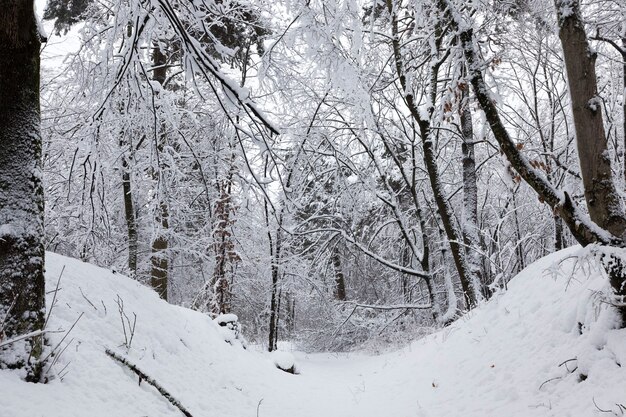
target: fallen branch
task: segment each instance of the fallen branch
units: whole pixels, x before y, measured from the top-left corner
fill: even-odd
[[[135,365],[131,363],[124,357],[106,348],[105,353],[113,359],[126,367],[140,377],[139,381],[144,380],[153,387],[174,406],[180,410],[185,417],[193,417],[191,413],[185,409],[183,405],[155,380],[146,374]]]
[[[355,306],[355,308],[360,308],[380,310],[388,310],[409,309],[428,309],[432,308],[432,304],[413,304],[391,305],[375,305],[363,304],[352,302],[345,302],[345,304],[350,304]]]
[[[46,333],[50,333],[50,331],[38,330],[32,332],[18,336],[14,338],[4,341],[0,344],[0,348],[8,345],[12,344],[21,340],[28,339],[40,336]]]

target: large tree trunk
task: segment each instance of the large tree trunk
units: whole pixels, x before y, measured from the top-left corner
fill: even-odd
[[[567,72],[577,144],[587,206],[592,221],[621,240],[623,246],[626,235],[626,218],[621,200],[615,186],[612,174],[607,138],[605,133],[602,115],[602,101],[598,94],[595,69],[596,53],[592,51],[588,41],[581,15],[579,0],[555,0],[559,27],[559,31]],[[618,308],[623,324],[626,325],[626,273],[624,261],[610,253],[604,260],[605,266],[615,298],[614,303]]]
[[[583,245],[595,242],[610,244],[620,244],[622,239],[612,236],[591,223],[576,205],[567,193],[556,190],[539,170],[533,167],[520,150],[509,134],[500,117],[499,112],[490,94],[482,72],[483,64],[475,49],[475,41],[472,27],[465,27],[459,34],[468,69],[468,74],[476,97],[485,114],[486,119],[494,136],[511,165],[520,175],[537,193],[542,200],[550,205],[554,212],[561,217],[577,241]],[[446,11],[449,3],[445,0],[440,0],[438,5]],[[451,16],[453,27],[458,28],[458,23]]]
[[[0,0],[0,101],[0,342],[25,334],[43,329],[45,309],[43,223],[44,204],[42,182],[39,86],[39,61],[40,39],[32,0]],[[39,381],[42,365],[39,361],[44,339],[40,336],[13,343],[0,349],[0,368],[26,368],[26,380]]]
[[[157,232],[152,242],[151,267],[151,285],[164,300],[168,300],[168,281],[169,261],[167,252],[169,245],[167,234],[169,227],[169,209],[166,196],[165,171],[162,155],[159,159],[159,165],[155,177],[158,183],[158,190],[157,195],[158,203],[155,212],[154,221],[158,224],[156,228]],[[167,68],[167,59],[158,46],[155,46],[153,50],[153,63],[155,67],[153,75],[153,79],[163,86],[166,80]],[[159,122],[160,131],[158,133],[157,153],[160,154],[164,150],[167,139],[164,121]]]
[[[598,96],[595,66],[596,54],[591,50],[583,24],[578,0],[555,0],[559,25],[559,36],[561,40],[571,99],[577,146],[587,206],[591,219],[598,225],[620,239],[625,239],[626,219],[621,202],[613,181],[607,142],[602,115],[602,99]]]
[[[520,175],[563,220],[578,242],[584,245],[595,243],[623,246],[625,225],[624,214],[611,177],[610,165],[598,99],[594,63],[595,59],[589,47],[580,14],[579,2],[574,0],[556,0],[559,23],[574,110],[575,125],[582,171],[587,178],[583,180],[588,201],[591,219],[584,215],[567,193],[556,190],[542,174],[530,164],[528,160],[520,151],[510,136],[501,119],[497,108],[489,93],[482,71],[483,65],[475,49],[476,44],[472,28],[459,21],[460,15],[452,10],[449,0],[438,0],[438,7],[449,16],[453,29],[462,28],[459,35],[467,64],[473,89],[494,135],[507,159]],[[624,323],[626,323],[626,290],[622,262],[614,256],[607,256],[605,264],[615,296],[615,302]],[[583,86],[572,86],[579,83]]]

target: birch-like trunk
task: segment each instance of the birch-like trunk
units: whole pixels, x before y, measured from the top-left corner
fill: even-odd
[[[472,117],[469,105],[469,86],[466,85],[461,87],[461,95],[460,120],[462,139],[462,162],[463,196],[462,230],[468,267],[471,275],[475,277],[480,284],[481,290],[484,297],[488,296],[485,286],[484,277],[480,253],[480,240],[478,224],[478,193],[476,169],[474,142],[474,135]]]

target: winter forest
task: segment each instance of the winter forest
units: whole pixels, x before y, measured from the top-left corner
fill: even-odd
[[[626,53],[626,0],[35,0],[0,0],[0,417],[77,416],[429,416],[626,416]]]

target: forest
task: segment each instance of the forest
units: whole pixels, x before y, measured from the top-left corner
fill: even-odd
[[[184,313],[166,304],[193,310],[227,332],[226,342],[273,357],[277,368],[297,371],[292,355],[279,356],[285,348],[317,355],[359,352],[378,354],[467,328],[486,329],[507,318],[493,306],[515,299],[541,329],[559,317],[560,296],[578,309],[568,331],[601,339],[620,369],[626,321],[626,2],[619,0],[36,0],[0,0],[0,390],[29,391],[22,382],[63,381],[66,349],[92,334],[78,328],[90,317],[66,319],[62,298],[65,285],[82,312],[114,318],[117,339],[123,329],[124,342],[115,350],[105,341],[108,366],[141,357],[148,351],[132,347],[134,334]],[[623,398],[598,403],[589,401],[561,415],[626,415]],[[592,380],[579,354],[576,370],[567,357],[548,357],[567,377]],[[513,396],[506,409],[474,409],[476,416],[518,413]],[[328,412],[310,408],[311,415],[370,415],[349,407]],[[159,296],[159,303],[125,281],[115,294],[118,277],[127,277]],[[623,370],[604,371],[600,374],[624,389]],[[564,288],[542,291],[549,276],[559,276]],[[150,415],[192,415],[171,401],[170,414],[153,410]],[[34,415],[6,403],[7,417]],[[308,415],[296,407],[289,413],[279,407],[265,415]],[[574,294],[570,287],[589,280],[590,289]],[[240,409],[222,415],[254,415],[254,409]],[[134,301],[154,317],[129,310]],[[427,416],[403,407],[394,414]],[[150,366],[162,383],[169,373]],[[106,270],[108,286],[89,279],[104,275]],[[162,329],[175,335],[181,322]],[[469,338],[449,348],[462,351]],[[549,407],[531,415],[549,415]]]

